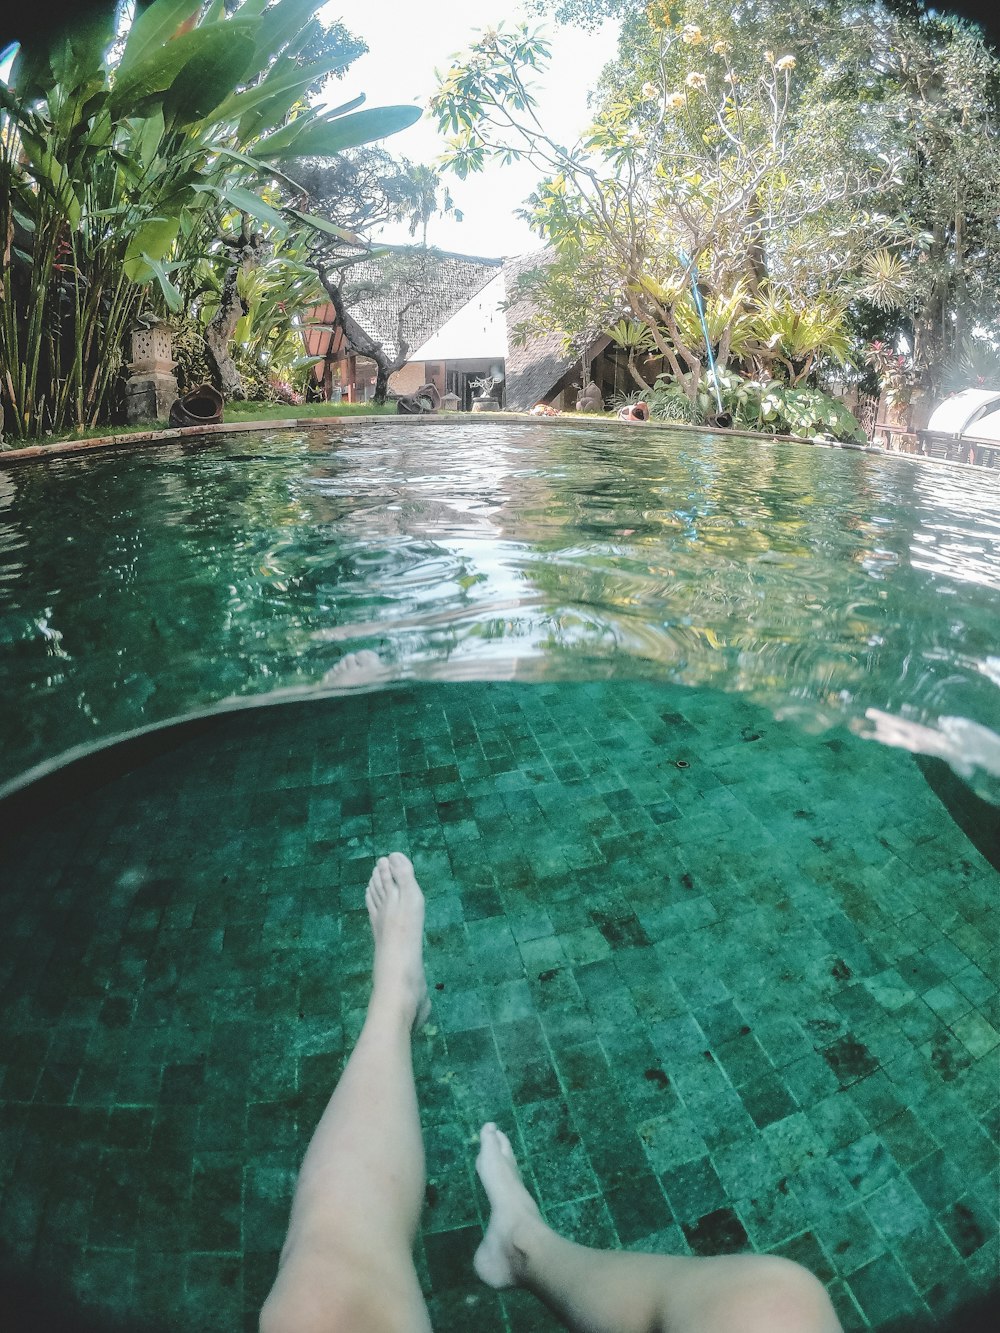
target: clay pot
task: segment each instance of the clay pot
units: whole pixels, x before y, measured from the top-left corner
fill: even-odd
[[[620,408],[617,415],[619,420],[625,422],[645,422],[649,420],[649,408],[647,403],[641,401],[634,404],[626,405]]]
[[[202,384],[174,401],[170,410],[169,421],[172,426],[181,427],[221,423],[223,417],[224,399],[222,394],[210,384]]]

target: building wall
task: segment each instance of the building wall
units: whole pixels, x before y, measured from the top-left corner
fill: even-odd
[[[425,367],[423,362],[412,362],[406,364],[389,378],[388,385],[389,391],[394,394],[403,395],[413,394],[427,382],[425,375]]]

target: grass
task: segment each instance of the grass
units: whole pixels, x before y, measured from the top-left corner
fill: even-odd
[[[380,405],[373,403],[311,403],[296,405],[266,402],[234,402],[226,405],[224,412],[224,422],[241,422],[314,418],[323,419],[378,414],[396,414],[395,402]],[[170,428],[166,420],[148,423],[126,424],[108,424],[45,435],[41,440],[7,440],[8,444],[15,449],[40,444],[47,444],[134,434]]]
[[[278,403],[254,403],[241,402],[226,405],[225,420],[235,422],[241,421],[285,419],[320,418],[380,414],[396,414],[395,401],[380,405],[373,403],[354,404],[344,403],[309,403],[298,405],[290,405]]]

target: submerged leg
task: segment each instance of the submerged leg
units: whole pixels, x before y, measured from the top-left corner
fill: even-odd
[[[589,1249],[566,1240],[549,1228],[522,1182],[508,1139],[493,1123],[483,1126],[477,1168],[492,1208],[488,1230],[473,1263],[482,1280],[493,1287],[520,1286],[531,1290],[575,1333],[840,1333],[840,1326],[823,1286],[801,1266],[777,1257],[749,1255],[706,1258],[636,1254]]]
[[[424,901],[409,860],[399,852],[378,861],[365,894],[375,942],[372,994],[362,1032],[311,1140],[301,1168],[276,1281],[261,1313],[261,1333],[428,1333],[430,1326],[412,1257],[425,1186],[423,1148],[412,1065],[411,1032],[430,1012],[422,958]]]

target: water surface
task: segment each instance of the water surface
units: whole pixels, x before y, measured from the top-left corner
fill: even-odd
[[[593,430],[560,423],[363,423],[246,437],[18,466],[0,474],[0,686],[4,698],[2,780],[78,746],[236,697],[324,689],[324,677],[346,650],[370,647],[403,679],[547,679],[646,678],[740,692],[812,732],[837,725],[945,759],[984,796],[1000,794],[1000,498],[990,475],[856,452],[665,431]]]

